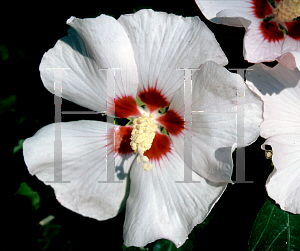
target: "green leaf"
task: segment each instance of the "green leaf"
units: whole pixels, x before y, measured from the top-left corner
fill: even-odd
[[[153,248],[153,251],[173,251],[178,250],[173,242],[170,241],[165,239],[160,239],[160,241],[159,239]]]
[[[20,139],[18,142],[18,145],[13,148],[13,154],[14,154],[20,150],[21,150],[23,145],[24,139]]]
[[[1,45],[0,46],[0,57],[2,61],[3,61],[7,60],[9,56],[9,52],[7,47],[3,44]]]
[[[194,243],[190,240],[189,239],[185,241],[185,242],[180,248],[176,248],[175,244],[172,241],[164,239],[159,239],[161,240],[158,240],[152,250],[153,251],[192,251],[194,247],[193,244]]]
[[[14,107],[16,104],[16,95],[11,95],[8,97],[4,98],[0,100],[0,115],[1,115],[6,112],[12,112],[14,111]]]
[[[122,250],[125,251],[149,251],[149,249],[148,248],[140,247],[141,248],[137,247],[132,247],[134,246],[126,247],[123,243],[122,248]]]
[[[32,206],[36,209],[34,210],[38,209],[39,206],[40,198],[37,192],[33,191],[27,184],[26,182],[22,182],[20,185],[20,188],[17,190],[16,195],[18,195],[25,196],[29,198],[32,204]]]
[[[268,200],[265,203],[259,212],[253,226],[250,238],[248,242],[249,246],[249,250],[283,250],[288,251],[295,250],[299,250],[300,244],[300,215],[295,215],[284,211],[280,209],[275,205]]]

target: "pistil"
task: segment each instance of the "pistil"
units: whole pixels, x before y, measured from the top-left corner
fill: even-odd
[[[153,115],[150,114],[148,118],[145,113],[140,117],[136,118],[133,121],[133,129],[131,133],[131,140],[130,144],[132,149],[137,153],[140,155],[137,158],[137,163],[143,162],[142,167],[145,171],[150,171],[154,165],[149,163],[149,158],[143,155],[145,151],[150,149],[152,145],[153,140],[155,136],[155,132],[157,127],[158,126],[154,124]]]

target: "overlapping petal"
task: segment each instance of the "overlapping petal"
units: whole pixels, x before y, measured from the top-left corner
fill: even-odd
[[[252,14],[253,10],[245,3],[248,7],[244,9],[249,11],[247,12],[240,12],[236,10],[224,10],[220,11],[217,15],[218,18],[215,20],[231,20],[237,17],[241,22],[246,29],[246,33],[244,39],[244,57],[247,61],[255,63],[259,62],[268,61],[272,61],[276,59],[276,58],[280,58],[283,53],[284,49],[290,48],[288,41],[286,41],[284,33],[280,30],[275,22],[262,22],[262,19],[256,17]],[[235,26],[237,25],[229,24],[227,24]]]
[[[230,25],[240,27],[245,27],[247,20],[252,20],[253,16],[248,14],[253,13],[252,5],[249,1],[243,0],[216,0],[212,1],[200,0],[195,0],[199,8],[207,19],[219,24]],[[221,15],[219,13],[224,10],[229,11],[235,14],[229,14],[229,13]]]
[[[300,214],[300,158],[299,154],[300,150],[300,125],[298,128],[298,133],[289,133],[276,135],[267,139],[265,143],[261,146],[264,150],[266,145],[272,145],[273,156],[272,160],[276,169],[272,172],[267,181],[266,186],[267,191],[269,196],[275,200],[280,206],[282,210],[288,211],[295,214]]]
[[[54,79],[53,69],[59,69],[64,68],[62,78],[62,97],[92,110],[99,111],[107,111],[113,103],[113,98],[116,96],[121,97],[128,96],[135,100],[138,83],[137,67],[134,58],[132,47],[128,37],[125,31],[118,21],[111,17],[104,15],[94,18],[78,19],[72,16],[67,22],[71,27],[68,32],[68,36],[59,40],[54,47],[44,54],[40,67],[41,77],[45,86],[50,92],[54,93],[54,81],[60,81]],[[107,83],[107,71],[104,69],[115,68],[115,86]],[[109,113],[113,116],[113,111]]]
[[[286,66],[288,68],[292,70],[293,70],[297,67],[300,71],[300,52],[298,51],[293,51],[285,54],[280,60],[280,62]]]
[[[62,149],[62,173],[57,173],[58,169],[54,170],[54,164],[55,124],[48,125],[39,130],[34,136],[25,140],[23,147],[23,151],[25,162],[31,174],[36,176],[45,183],[54,181],[55,171],[57,176],[56,183],[48,183],[54,188],[57,199],[64,206],[82,215],[94,218],[100,220],[104,220],[115,216],[124,208],[126,200],[126,192],[128,184],[127,174],[134,157],[133,155],[127,156],[118,156],[109,159],[116,161],[114,163],[110,162],[106,163],[107,158],[106,155],[113,151],[113,145],[106,146],[108,142],[106,131],[114,127],[110,124],[96,121],[77,121],[62,123],[61,135]],[[111,178],[107,173],[107,168],[113,168],[115,163],[116,171],[111,173],[115,176]],[[112,181],[110,180],[123,181],[120,183],[99,183],[105,181]],[[69,183],[59,182],[60,176],[62,181],[69,181]]]
[[[281,61],[285,54],[292,52],[300,52],[300,35],[299,30],[300,20],[286,22],[282,26],[282,21],[278,21],[276,18],[272,19],[274,17],[273,8],[268,0],[236,0],[232,1],[228,0],[215,0],[211,1],[201,0],[196,0],[196,2],[203,14],[211,21],[219,24],[223,24],[240,27],[245,27],[246,31],[244,39],[244,57],[248,62],[257,63],[267,61],[272,61],[276,60]],[[283,32],[282,28],[286,29],[287,35]],[[294,67],[293,61],[292,63],[287,62],[287,67],[290,63]]]
[[[131,183],[129,196],[127,200],[125,221],[124,228],[124,244],[127,246],[144,246],[148,243],[162,238],[171,240],[179,247],[184,243],[194,226],[202,222],[211,209],[223,192],[227,183],[216,183],[210,182],[193,172],[193,183],[184,182],[184,162],[172,147],[172,153],[165,157],[159,162],[155,163],[153,168],[150,172],[146,172],[135,163],[130,172]]]
[[[269,177],[266,185],[269,196],[275,200],[280,205],[282,209],[294,213],[300,213],[300,206],[299,195],[300,191],[299,182],[300,157],[299,153],[300,149],[300,75],[299,69],[289,70],[279,63],[276,67],[270,68],[263,65],[256,65],[251,68],[252,70],[248,72],[247,83],[253,91],[254,91],[261,97],[264,102],[264,112],[263,114],[264,120],[261,126],[261,136],[267,139],[261,148],[265,149],[265,145],[271,145],[273,151],[273,155],[272,159],[275,169]]]
[[[220,47],[213,34],[198,17],[183,17],[161,12],[155,12],[152,10],[141,10],[133,14],[121,16],[118,20],[122,25],[128,34],[133,48],[136,62],[138,66],[139,81],[139,90],[138,94],[145,103],[148,103],[140,95],[145,91],[152,89],[159,93],[164,100],[168,103],[172,97],[172,95],[183,83],[183,68],[197,68],[206,61],[211,60],[223,65],[227,65],[227,59]],[[159,102],[157,96],[155,96],[155,102]]]
[[[224,68],[213,62],[207,62],[193,75],[192,98],[192,123],[185,121],[185,130],[190,131],[191,137],[185,137],[186,131],[178,135],[169,134],[176,149],[180,156],[184,157],[184,141],[192,143],[192,167],[195,172],[208,179],[215,182],[231,182],[232,168],[232,153],[236,147],[244,147],[254,142],[259,135],[259,127],[262,121],[262,101],[246,87],[243,80],[238,74],[230,73]],[[173,109],[183,117],[185,112],[184,93],[183,86],[175,95],[171,102],[169,109]],[[238,127],[244,127],[244,135],[237,135]],[[245,142],[237,146],[238,141],[237,137],[241,137],[238,142]],[[243,114],[239,114],[241,110]]]

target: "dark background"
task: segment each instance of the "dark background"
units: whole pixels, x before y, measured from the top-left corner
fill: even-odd
[[[39,64],[44,53],[55,45],[57,40],[66,35],[68,27],[65,21],[72,15],[80,18],[95,17],[103,13],[117,18],[122,14],[126,14],[145,8],[186,16],[199,16],[214,33],[229,61],[227,68],[246,68],[250,66],[243,58],[243,43],[244,29],[213,24],[205,19],[193,0],[181,1],[153,1],[98,1],[90,3],[86,1],[62,3],[50,1],[32,4],[21,2],[6,3],[1,11],[0,62],[1,81],[0,102],[1,140],[1,174],[2,180],[1,217],[2,229],[0,250],[100,250],[104,249],[121,250],[123,241],[122,235],[124,218],[124,212],[112,219],[105,221],[99,221],[81,216],[63,207],[56,201],[52,188],[29,174],[23,159],[22,150],[13,153],[14,147],[18,145],[19,140],[32,136],[37,130],[46,125],[54,122],[54,96],[44,88],[39,75]],[[268,198],[265,188],[265,182],[272,169],[270,161],[265,159],[264,152],[259,148],[265,139],[259,138],[255,143],[246,148],[246,180],[255,181],[251,184],[238,184],[230,185],[213,209],[204,224],[196,226],[181,250],[209,250],[222,250],[226,249],[235,250],[248,250],[247,244],[255,218],[259,210]],[[40,199],[39,208],[35,210],[30,200],[25,196],[15,194],[23,181],[34,190],[38,192]],[[94,115],[64,115],[61,120],[68,121],[86,119],[101,119]],[[85,109],[63,99],[62,110],[67,111],[76,111]],[[39,221],[52,214],[56,218],[44,226],[39,225]],[[146,246],[152,250],[155,243]]]

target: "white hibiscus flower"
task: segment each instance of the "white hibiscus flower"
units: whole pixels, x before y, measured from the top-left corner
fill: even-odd
[[[71,18],[67,22],[71,27],[68,35],[57,42],[54,48],[45,53],[40,66],[41,78],[46,88],[53,93],[53,71],[46,68],[70,68],[63,74],[62,89],[62,97],[95,111],[106,111],[108,115],[121,118],[136,117],[136,122],[125,126],[96,121],[79,121],[62,123],[62,179],[71,183],[51,183],[59,202],[66,207],[80,214],[100,220],[104,220],[115,216],[126,206],[124,230],[124,241],[126,246],[142,246],[161,238],[169,239],[179,246],[183,244],[194,226],[202,222],[223,192],[228,182],[231,182],[232,164],[231,155],[237,145],[237,122],[244,123],[246,132],[244,136],[245,146],[251,143],[259,136],[259,126],[262,120],[262,101],[245,86],[244,81],[239,75],[230,73],[220,65],[225,65],[227,60],[211,31],[196,17],[185,17],[149,10],[142,10],[130,15],[123,15],[117,20],[104,14],[96,18],[83,19]],[[32,137],[24,141],[24,157],[30,173],[43,181],[53,180],[54,172],[54,137],[55,123],[41,129]],[[193,76],[192,97],[184,94],[184,72],[177,69],[200,68]],[[107,84],[105,68],[120,68],[115,73],[115,89]],[[237,99],[244,99],[245,117],[237,121]],[[202,111],[192,116],[192,121],[185,120],[185,102],[192,104],[192,111]],[[193,183],[184,182],[186,170],[192,171]],[[183,146],[187,142],[193,148],[186,158]],[[236,94],[237,89],[246,87],[245,95],[241,97]],[[112,177],[107,177],[107,169],[115,166]],[[136,96],[146,105],[139,108],[136,103]],[[108,178],[122,183],[103,183]],[[162,114],[157,111],[168,106],[167,112]],[[169,133],[163,133],[158,129],[163,126]],[[108,164],[105,159],[115,160]],[[106,158],[106,154],[114,157]]]
[[[210,1],[204,0],[197,0],[195,1],[206,18],[216,23],[240,27],[245,27],[246,31],[244,39],[244,56],[247,61],[255,63],[278,60],[292,70],[296,67],[300,68],[300,0],[214,0]]]

